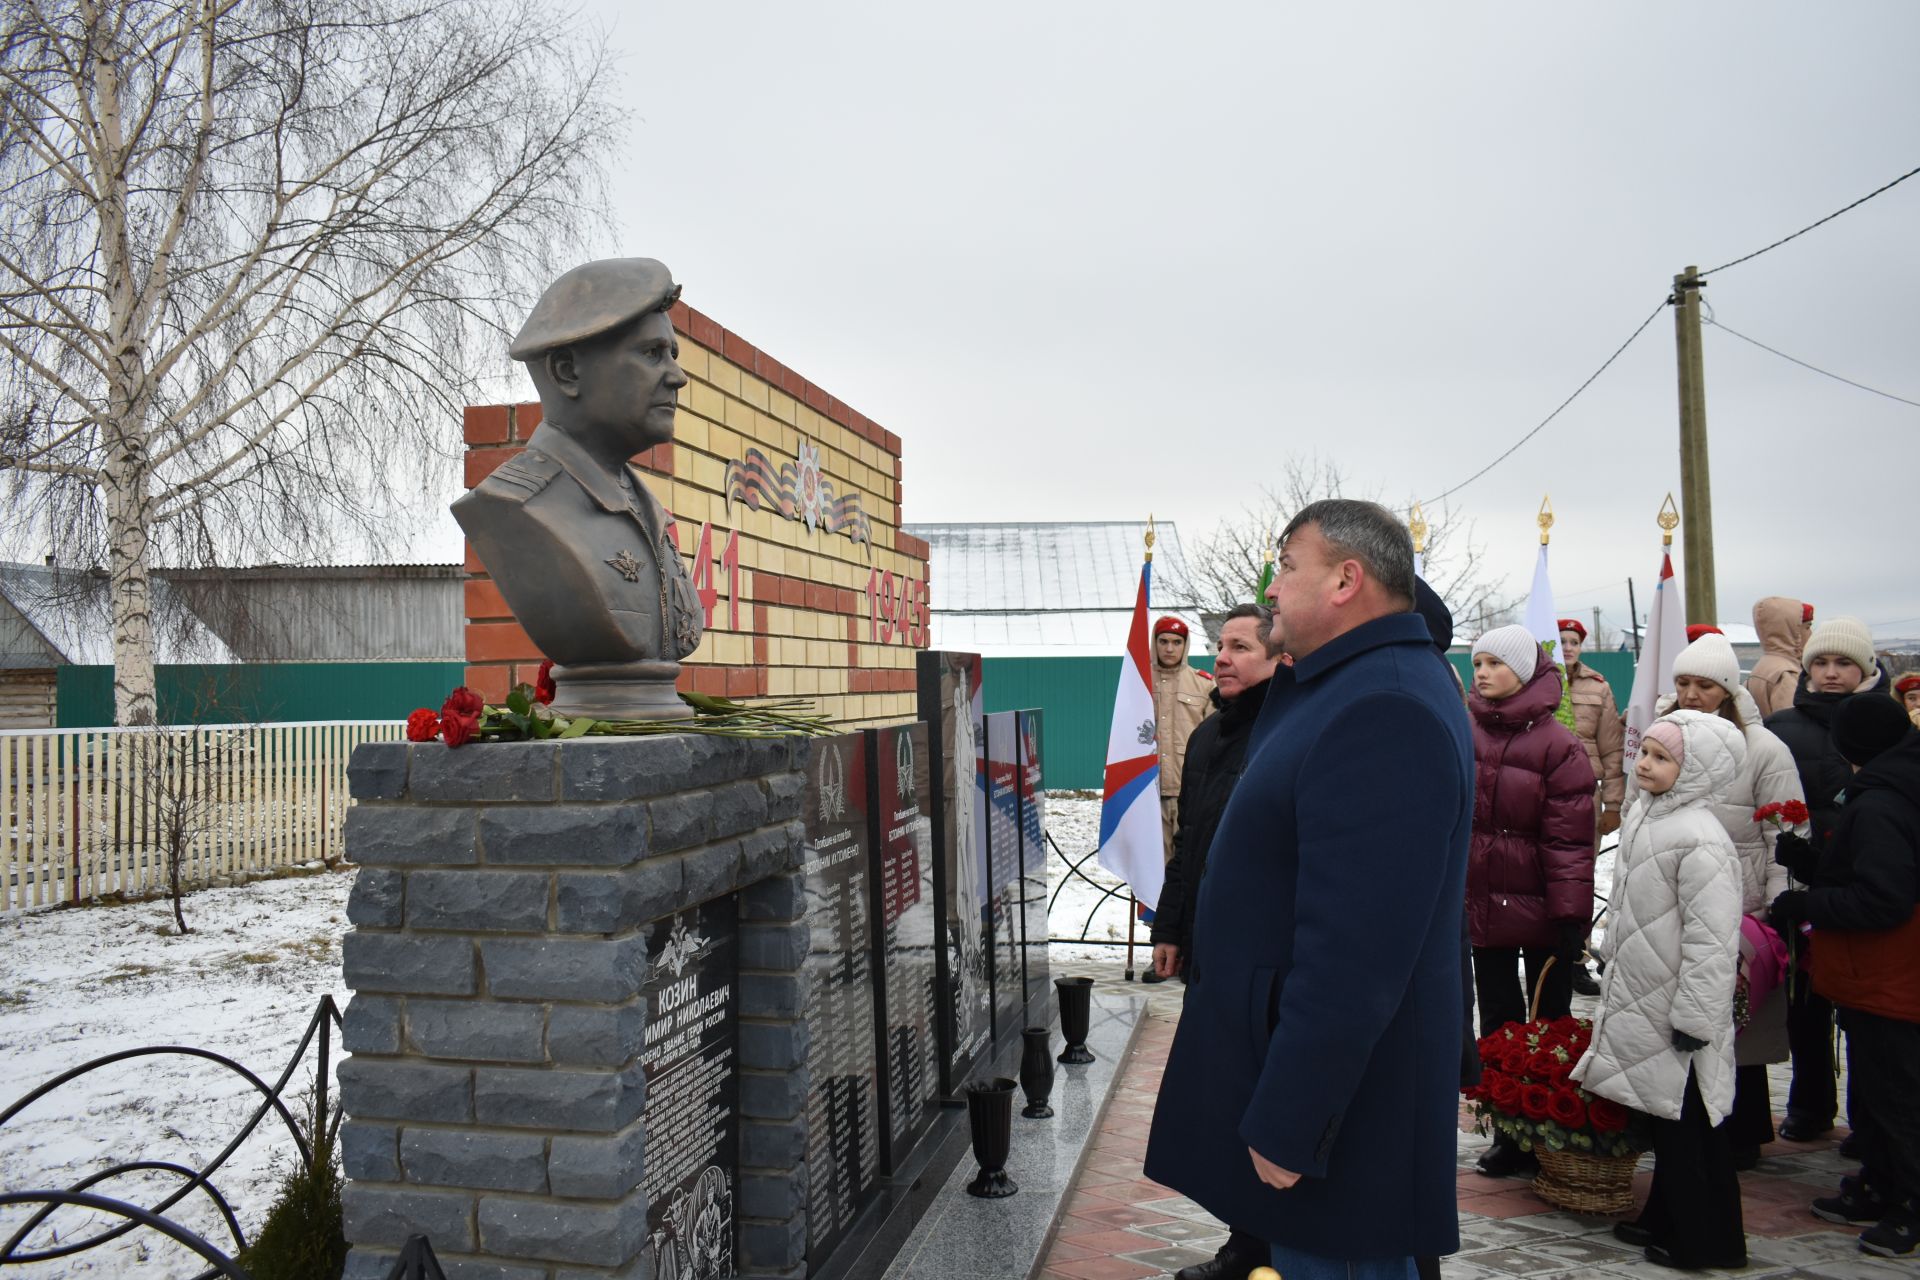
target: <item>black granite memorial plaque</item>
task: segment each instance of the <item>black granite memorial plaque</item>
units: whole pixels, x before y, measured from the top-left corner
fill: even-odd
[[[1042,760],[1042,713],[1036,709],[1018,712],[1018,750],[1023,924],[1022,933],[1026,997],[1030,1003],[1046,993],[1049,982],[1049,869]]]
[[[980,656],[972,653],[922,652],[918,658],[920,714],[929,727],[931,819],[936,848],[934,863],[938,964],[942,1094],[956,1095],[991,1042],[990,940],[987,923],[983,713]]]
[[[1025,980],[1022,963],[1022,887],[1019,818],[1016,712],[1008,711],[986,715],[986,796],[988,859],[988,892],[990,904],[994,1040],[1000,1043],[1024,1028]]]
[[[872,787],[869,806],[873,821],[873,911],[881,967],[879,1029],[888,1170],[896,1169],[935,1115],[938,1081],[936,936],[931,824],[925,812],[930,781],[927,726],[918,724],[869,730]]]
[[[875,1189],[881,1145],[876,1069],[874,941],[871,926],[867,735],[859,733],[814,741],[806,808],[807,840],[802,869],[810,947],[803,974],[808,1043],[807,1256],[812,1267],[823,1261]]]
[[[737,895],[728,895],[660,921],[647,934],[649,969],[641,997],[648,1003],[643,1066],[646,1080],[644,1177],[650,1274],[662,1280],[717,1280],[735,1274],[735,1182],[738,1166],[737,994],[738,990]]]

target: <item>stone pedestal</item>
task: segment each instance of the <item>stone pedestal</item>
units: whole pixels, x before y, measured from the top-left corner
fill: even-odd
[[[799,973],[807,948],[799,882],[806,741],[669,736],[516,744],[364,744],[353,754],[346,852],[359,865],[344,948],[345,982],[352,989],[339,1070],[350,1278],[384,1276],[408,1234],[426,1234],[452,1280],[577,1280],[647,1274],[645,1070],[649,925],[738,890],[738,1158],[732,1214],[738,1225],[734,1262],[742,1274],[796,1275],[803,1262],[805,1031]]]

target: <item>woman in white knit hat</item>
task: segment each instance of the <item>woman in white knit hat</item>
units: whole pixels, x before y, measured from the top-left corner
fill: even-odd
[[[1676,687],[1674,707],[1718,715],[1742,732],[1746,747],[1744,762],[1732,782],[1707,796],[1708,806],[1732,840],[1740,859],[1743,916],[1756,918],[1742,928],[1756,937],[1742,946],[1742,972],[1769,965],[1777,953],[1764,920],[1771,902],[1791,886],[1786,869],[1773,860],[1778,830],[1771,822],[1755,822],[1754,811],[1765,805],[1804,800],[1795,760],[1785,744],[1762,725],[1758,708],[1742,683],[1738,657],[1723,634],[1707,633],[1676,655],[1672,669]],[[1789,1059],[1786,992],[1777,989],[1749,1012],[1751,1018],[1736,1040],[1736,1090],[1727,1133],[1737,1168],[1751,1168],[1758,1163],[1761,1146],[1775,1139],[1765,1065]],[[1777,981],[1753,983],[1752,990],[1778,986]]]
[[[1803,671],[1792,706],[1769,715],[1764,726],[1783,741],[1793,755],[1811,817],[1813,847],[1824,849],[1839,821],[1839,797],[1852,778],[1852,768],[1831,741],[1831,720],[1840,703],[1853,694],[1872,690],[1883,682],[1868,626],[1857,618],[1838,616],[1816,624],[1803,651]],[[1831,1130],[1838,1106],[1834,1064],[1832,1003],[1814,993],[1803,974],[1791,982],[1788,1014],[1793,1076],[1780,1136],[1791,1141],[1809,1141]]]

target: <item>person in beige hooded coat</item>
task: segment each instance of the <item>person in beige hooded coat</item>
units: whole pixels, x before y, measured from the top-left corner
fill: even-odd
[[[1675,707],[1718,715],[1741,730],[1746,746],[1745,764],[1730,784],[1709,794],[1708,806],[1736,846],[1742,878],[1741,913],[1763,919],[1771,902],[1791,886],[1787,870],[1773,859],[1779,829],[1752,816],[1760,806],[1804,799],[1798,771],[1788,746],[1764,728],[1751,695],[1741,686],[1738,659],[1725,636],[1709,632],[1678,654],[1671,668],[1678,692],[1676,699],[1663,699],[1657,709],[1662,715]],[[1765,1064],[1788,1060],[1787,1001],[1785,989],[1778,989],[1759,1007],[1750,1011],[1750,1021],[1736,1039],[1736,1092],[1728,1130],[1737,1166],[1749,1169],[1758,1163],[1760,1147],[1774,1138]],[[1742,965],[1752,960],[1743,942]]]
[[[1761,718],[1793,705],[1795,689],[1802,671],[1802,651],[1810,635],[1812,606],[1791,598],[1774,596],[1761,599],[1753,605],[1752,618],[1764,651],[1749,674],[1746,688],[1760,711]]]
[[[1677,711],[1651,726],[1635,767],[1639,785],[1624,819],[1609,900],[1612,919],[1601,945],[1607,962],[1589,1048],[1571,1074],[1590,1092],[1649,1115],[1654,1121],[1655,1178],[1640,1221],[1615,1227],[1619,1239],[1648,1247],[1648,1259],[1669,1266],[1739,1268],[1746,1262],[1738,1180],[1724,1126],[1734,1094],[1733,1012],[1742,889],[1738,854],[1708,802],[1731,785],[1745,764],[1746,744],[1739,730],[1722,718],[1699,712]]]

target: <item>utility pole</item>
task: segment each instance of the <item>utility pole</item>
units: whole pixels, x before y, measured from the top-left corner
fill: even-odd
[[[1593,621],[1592,644],[1593,649],[1598,650],[1602,647],[1601,606],[1595,605],[1592,609]]]
[[[1689,622],[1718,625],[1718,615],[1712,535],[1712,521],[1699,289],[1704,286],[1694,265],[1675,277],[1672,301],[1675,309],[1680,437],[1681,503],[1684,513],[1683,566],[1686,615]]]

